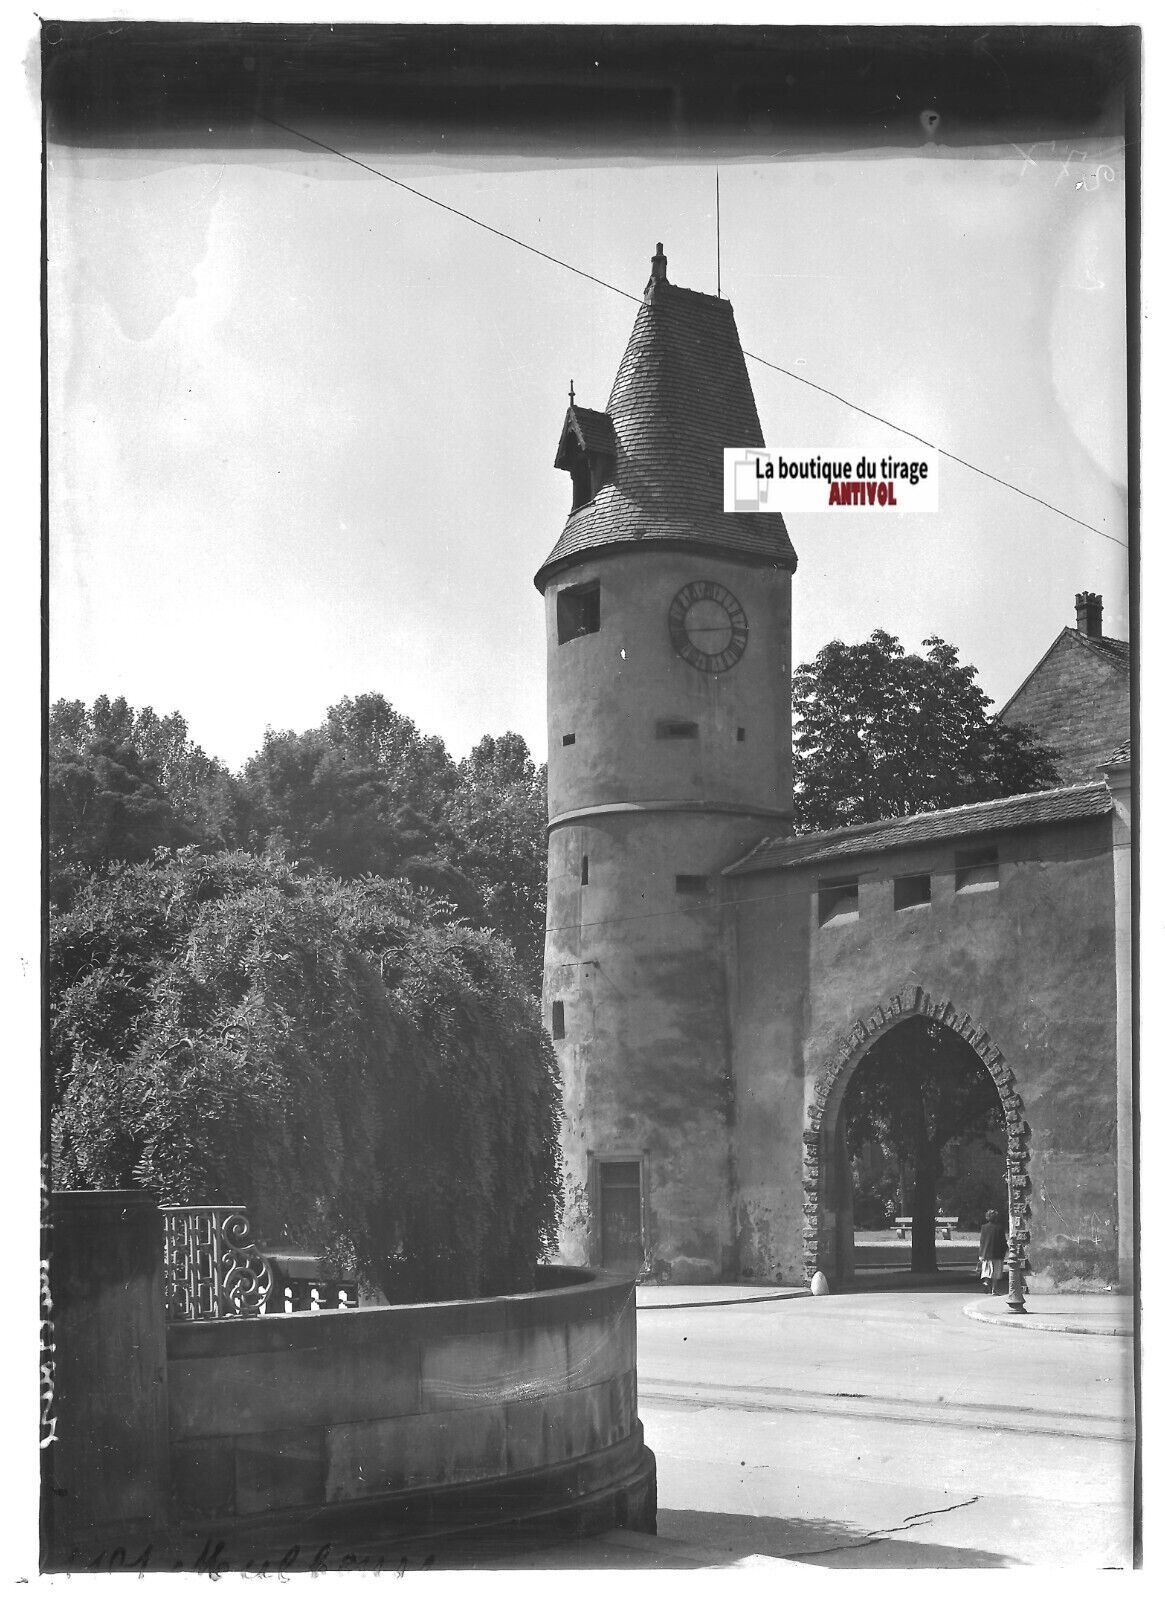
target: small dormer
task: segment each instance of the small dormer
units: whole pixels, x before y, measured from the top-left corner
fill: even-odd
[[[573,383],[570,390],[570,400],[555,459],[555,467],[570,473],[573,486],[572,512],[589,503],[614,476],[616,453],[615,435],[611,419],[606,413],[580,407],[575,404]]]

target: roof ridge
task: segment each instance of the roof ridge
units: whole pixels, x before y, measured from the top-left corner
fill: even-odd
[[[732,301],[727,297],[698,290],[691,287],[677,284],[667,279],[666,290],[663,294],[659,294],[657,289],[658,300],[649,303],[658,303],[663,302],[673,294],[690,295],[712,303],[732,309]]]
[[[999,827],[1022,825],[1023,814],[1073,802],[1082,809],[1049,820],[1069,821],[1111,810],[1111,792],[1103,779],[1023,793],[939,810],[917,812],[815,833],[765,836],[746,853],[721,870],[729,876],[747,870],[751,862],[772,855],[772,866],[807,864],[837,853],[855,858],[867,852],[861,848],[867,842],[871,852],[893,847],[895,839],[909,840],[910,835],[938,830],[937,837],[956,838],[978,832],[991,832],[990,823],[997,818]],[[1105,801],[1104,805],[1094,809],[1089,803]],[[979,827],[959,825],[979,823]]]
[[[984,811],[994,807],[1040,798],[1048,798],[1068,792],[1087,789],[1102,789],[1106,787],[1102,780],[1090,780],[1082,783],[1058,785],[1050,788],[1020,792],[1012,795],[994,797],[988,800],[968,802],[960,806],[944,807],[842,826],[838,828],[788,836],[798,841],[821,840],[843,834],[849,837],[874,829],[904,824],[918,819],[976,811]]]

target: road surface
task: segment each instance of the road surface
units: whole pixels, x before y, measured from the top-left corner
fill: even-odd
[[[988,1326],[962,1315],[976,1288],[961,1284],[919,1291],[877,1292],[671,1309],[652,1307],[639,1312],[639,1412],[658,1463],[660,1536],[692,1545],[835,1567],[989,1567],[1034,1564],[1096,1568],[1129,1566],[1132,1552],[1132,1340]]]

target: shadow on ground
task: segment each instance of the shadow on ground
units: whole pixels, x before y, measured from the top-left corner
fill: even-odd
[[[902,1536],[907,1530],[899,1529],[867,1531],[847,1523],[824,1519],[781,1518],[686,1510],[660,1510],[657,1529],[662,1538],[734,1554],[739,1560],[751,1555],[771,1556],[829,1568],[996,1568],[1015,1564],[997,1553],[951,1545],[940,1545]]]

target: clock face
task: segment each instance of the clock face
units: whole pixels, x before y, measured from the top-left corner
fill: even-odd
[[[739,661],[747,645],[748,625],[744,611],[738,600],[724,586],[709,580],[694,580],[683,587],[672,601],[668,615],[669,633],[673,647],[684,660],[700,670],[715,673],[727,671]]]

